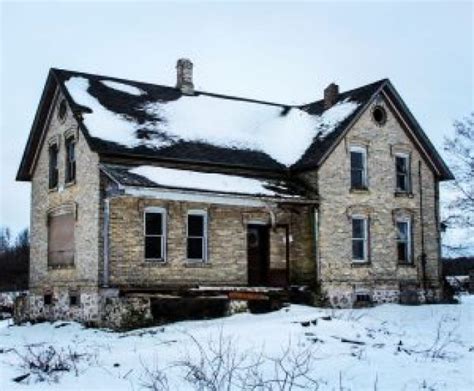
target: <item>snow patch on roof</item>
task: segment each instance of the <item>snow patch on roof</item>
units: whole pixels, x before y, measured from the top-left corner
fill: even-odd
[[[160,186],[187,189],[204,190],[218,192],[244,194],[261,195],[274,196],[275,192],[270,190],[265,187],[266,181],[232,175],[199,172],[144,165],[129,170],[130,173],[136,174],[144,177]]]
[[[158,137],[150,139],[141,139],[137,137],[137,131],[141,128],[148,126],[152,128],[156,128],[156,124],[147,124],[141,125],[122,115],[118,114],[106,109],[97,99],[88,92],[89,82],[86,78],[80,77],[71,77],[65,84],[72,98],[76,104],[89,108],[93,113],[83,112],[83,121],[91,136],[102,140],[114,142],[132,148],[138,146],[145,145],[149,147],[159,148],[169,145],[169,141]]]
[[[142,95],[146,92],[134,86],[127,84],[109,80],[103,80],[100,82],[110,88],[133,95],[138,96]]]
[[[327,110],[322,113],[321,115],[314,118],[316,127],[319,131],[317,136],[321,138],[325,138],[336,129],[337,125],[343,121],[356,110],[359,105],[358,103],[352,102],[348,99],[345,100],[336,104]]]

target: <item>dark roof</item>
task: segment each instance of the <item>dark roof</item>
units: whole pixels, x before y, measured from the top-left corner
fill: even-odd
[[[156,182],[136,173],[130,171],[138,166],[110,164],[102,164],[101,167],[103,172],[118,184],[125,186],[144,188],[152,188],[196,190],[201,192],[238,194],[255,196],[260,194],[248,192],[244,189],[236,191],[216,191],[199,189],[193,188],[183,181],[181,186],[176,185],[170,186],[163,177],[163,183]],[[242,179],[253,179],[259,181],[264,188],[275,194],[271,197],[290,199],[302,198],[307,199],[315,199],[315,190],[311,188],[308,184],[295,178],[284,177],[274,178],[270,178],[259,176],[248,176],[229,174],[224,174],[219,172],[218,174],[224,177]],[[200,173],[209,174],[209,171],[183,170],[178,170],[172,169],[174,178],[179,175],[179,172],[188,173]],[[168,168],[160,167],[158,168],[166,170]],[[180,182],[175,180],[174,182]]]
[[[49,107],[57,84],[66,97],[91,148],[103,157],[119,158],[137,165],[137,159],[145,159],[160,162],[182,163],[212,167],[236,168],[275,175],[286,174],[290,171],[300,171],[317,168],[374,98],[382,90],[389,94],[428,153],[440,179],[453,179],[452,174],[387,78],[340,94],[336,103],[348,101],[358,103],[357,108],[322,138],[316,125],[314,131],[315,137],[306,150],[293,164],[286,166],[264,151],[247,147],[215,145],[204,139],[186,139],[170,135],[155,128],[150,130],[150,125],[165,124],[170,120],[162,112],[152,113],[142,109],[149,102],[167,104],[179,101],[185,96],[177,88],[72,71],[52,69],[49,74],[32,128],[17,177],[18,180],[30,180],[30,168],[34,163],[34,150],[41,140],[42,125],[46,120]],[[89,107],[82,106],[74,101],[67,87],[67,81],[74,77],[87,79],[88,83],[87,93],[99,102],[107,111],[133,122],[137,128],[134,136],[139,140],[145,140],[145,143],[131,146],[93,136],[82,119],[92,112]],[[249,103],[251,107],[267,108],[276,112],[277,116],[284,117],[291,111],[300,110],[319,118],[325,111],[323,100],[300,106],[293,106],[218,94],[196,91],[193,96],[213,98],[216,102],[240,102]],[[104,85],[104,81],[118,82],[130,87],[138,88],[144,93],[135,95]],[[149,148],[147,140],[162,142],[161,148]]]
[[[146,137],[151,133],[146,127],[146,123],[150,121],[166,121],[166,118],[158,118],[149,115],[140,107],[149,102],[167,102],[176,101],[184,96],[178,88],[102,76],[64,70],[54,69],[56,75],[68,97],[70,105],[79,113],[83,111],[87,112],[87,108],[77,105],[71,97],[64,84],[70,77],[83,77],[89,80],[90,87],[88,91],[92,96],[96,97],[100,104],[110,111],[132,119],[136,122],[144,125],[141,136]],[[220,165],[272,171],[280,171],[286,167],[264,152],[248,149],[241,149],[218,146],[207,143],[203,140],[177,140],[167,147],[163,147],[158,150],[144,146],[130,148],[114,142],[92,137],[86,128],[92,148],[102,154],[140,156],[158,159],[195,163],[197,162]],[[102,83],[104,80],[118,82],[138,88],[146,93],[138,97],[115,89],[109,88]],[[285,106],[274,103],[196,91],[195,96],[202,95],[217,98],[263,104],[271,106]],[[168,135],[161,134],[164,140]]]

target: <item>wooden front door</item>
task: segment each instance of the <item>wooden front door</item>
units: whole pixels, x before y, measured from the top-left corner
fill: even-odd
[[[247,245],[248,267],[248,282],[250,286],[266,286],[268,281],[269,257],[269,227],[264,225],[248,225],[247,232]]]

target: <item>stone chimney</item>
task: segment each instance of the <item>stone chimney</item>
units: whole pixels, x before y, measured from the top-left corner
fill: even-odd
[[[177,61],[176,70],[177,68],[177,82],[176,87],[180,89],[183,94],[187,95],[191,95],[194,93],[193,76],[193,63],[188,58],[182,58]]]
[[[324,108],[327,109],[331,107],[337,102],[339,93],[339,87],[336,83],[332,83],[326,87],[324,91]]]

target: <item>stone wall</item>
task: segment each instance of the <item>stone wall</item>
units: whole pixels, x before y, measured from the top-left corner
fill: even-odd
[[[89,303],[88,295],[96,295],[98,285],[99,201],[99,182],[98,155],[91,151],[69,108],[65,119],[58,118],[58,106],[62,99],[59,92],[53,102],[43,142],[32,177],[31,204],[31,213],[30,288],[30,307],[32,316],[46,317],[53,316],[63,317],[63,303],[68,300],[69,290],[79,289],[83,292],[85,301]],[[66,268],[51,268],[48,264],[48,213],[56,208],[65,206],[73,205],[76,213],[74,266]],[[65,134],[76,134],[76,181],[71,184],[65,184]],[[59,147],[58,159],[59,177],[57,189],[49,190],[48,178],[49,164],[49,144],[50,140],[57,140]],[[44,293],[53,290],[57,293],[58,309],[44,309],[41,303]],[[81,319],[90,319],[90,311],[74,308],[65,317],[75,313]],[[94,305],[97,300],[93,299],[90,305]]]
[[[427,286],[435,297],[440,297],[440,268],[437,193],[437,183],[431,170],[384,101],[379,103],[385,107],[388,114],[387,122],[381,127],[372,120],[370,107],[362,116],[321,166],[317,174],[313,172],[306,175],[306,179],[318,187],[320,199],[319,223],[319,259],[320,263],[318,280],[323,291],[331,301],[343,306],[354,301],[358,291],[368,291],[375,302],[396,301],[401,284],[407,283],[421,287],[421,259],[420,181],[417,163],[421,161],[425,250],[427,256],[426,274]],[[370,219],[370,262],[365,264],[352,263],[351,248],[352,227],[350,216],[354,213],[362,213]],[[396,235],[394,216],[401,213],[413,218],[414,265],[398,264],[396,248]],[[350,191],[350,156],[349,149],[351,145],[367,147],[368,175],[368,191]],[[411,154],[412,195],[395,195],[395,159],[394,154],[397,150]]]
[[[270,223],[270,213],[264,208],[256,208],[170,201],[123,196],[110,199],[110,286],[131,286],[154,287],[168,285],[247,285],[247,224],[251,222]],[[294,218],[290,212],[275,208],[277,224],[288,224],[290,228],[290,278],[293,283],[311,283],[314,279],[314,258],[312,254],[311,234],[306,234],[306,230],[310,223],[306,208],[301,208],[298,215]],[[167,243],[166,248],[167,260],[163,263],[144,260],[144,235],[143,218],[145,207],[156,206],[165,208],[167,212]],[[204,263],[191,263],[186,260],[186,224],[187,212],[190,208],[206,210],[208,214],[208,260]],[[286,268],[285,231],[280,226],[275,230],[270,230],[270,263],[273,269]]]

